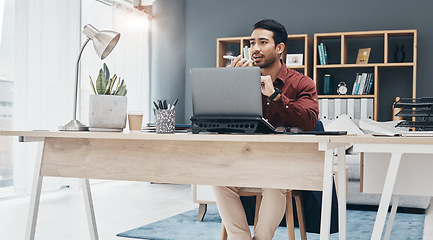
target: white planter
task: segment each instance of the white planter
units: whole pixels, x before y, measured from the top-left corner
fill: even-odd
[[[89,102],[89,131],[123,131],[126,125],[127,115],[127,97],[123,96],[107,95],[90,95]]]

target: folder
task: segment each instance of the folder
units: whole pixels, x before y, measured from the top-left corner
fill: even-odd
[[[322,103],[322,99],[320,99],[318,100],[319,114],[319,119],[322,120],[323,118],[323,114]]]
[[[372,98],[368,98],[367,101],[367,118],[370,119],[374,120],[374,99]]]
[[[360,119],[363,119],[368,118],[367,107],[368,109],[368,99],[366,98],[362,98],[361,101],[360,115]]]
[[[329,99],[328,102],[328,120],[334,120],[335,118],[335,99]]]
[[[347,109],[347,99],[341,99],[341,115],[346,114],[348,114]]]
[[[354,99],[354,119],[360,119],[361,117],[361,99],[357,98],[358,99]]]
[[[335,119],[339,117],[342,113],[341,112],[341,100],[343,100],[338,98],[336,99],[335,100]]]
[[[328,110],[329,112],[328,107],[328,100],[330,99],[322,99],[322,116],[321,120],[328,120],[328,115],[329,113]]]
[[[354,119],[354,112],[355,108],[354,110],[355,99],[351,98],[350,98],[348,99],[347,100],[347,113],[350,118],[350,119]]]

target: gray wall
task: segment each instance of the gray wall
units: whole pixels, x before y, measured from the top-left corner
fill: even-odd
[[[185,123],[189,123],[189,118],[192,114],[192,107],[189,77],[189,70],[194,67],[216,67],[216,38],[225,37],[249,36],[254,23],[265,18],[272,18],[284,24],[289,34],[306,33],[313,37],[315,33],[351,31],[418,29],[418,58],[417,97],[432,96],[433,84],[431,80],[431,58],[433,51],[431,44],[433,37],[432,19],[433,1],[377,0],[352,1],[332,0],[269,0],[265,1],[251,0],[186,0],[186,52],[185,85]],[[381,85],[380,108],[380,120],[391,120],[391,106],[395,95],[395,91],[399,91],[397,95],[404,97],[411,97],[411,71],[403,70],[401,74],[390,70],[385,70],[380,79],[381,83],[388,83],[384,86]],[[171,39],[173,44],[178,46],[176,39]]]
[[[167,99],[169,103],[173,103],[176,98],[180,100],[176,106],[176,123],[183,123],[185,118],[184,111],[185,77],[186,31],[185,0],[158,0],[153,3],[152,12],[154,16],[152,23],[152,49],[151,54],[152,58],[151,67],[150,94],[150,102],[161,99]],[[154,113],[150,112],[151,119],[154,119]],[[154,109],[152,102],[150,108]]]

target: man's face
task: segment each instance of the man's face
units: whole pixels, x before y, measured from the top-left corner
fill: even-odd
[[[273,32],[262,28],[257,28],[252,32],[250,40],[250,46],[252,50],[252,57],[255,65],[261,68],[265,68],[271,65],[276,61],[279,61],[279,57],[280,57],[278,53],[279,49],[275,46],[275,42],[273,38]]]

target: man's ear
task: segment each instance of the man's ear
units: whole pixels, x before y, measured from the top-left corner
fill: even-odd
[[[284,43],[280,43],[276,46],[277,52],[278,54],[282,54],[285,48],[285,44]]]

